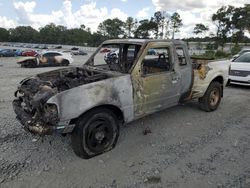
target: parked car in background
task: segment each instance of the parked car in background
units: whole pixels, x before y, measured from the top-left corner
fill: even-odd
[[[16,56],[15,50],[13,49],[4,49],[0,51],[0,57],[12,57]]]
[[[104,59],[106,63],[117,63],[119,55],[119,49],[116,50],[112,51],[111,51],[107,53],[104,55]]]
[[[42,45],[38,48],[43,49],[48,49],[48,48],[46,45]]]
[[[54,49],[61,49],[63,47],[61,46],[58,46],[54,47]]]
[[[71,53],[69,54],[73,55],[71,50],[65,50],[61,52],[64,53]]]
[[[71,48],[71,50],[76,51],[80,49],[76,47],[72,47],[74,48]]]
[[[106,48],[102,48],[100,51],[100,53],[104,53],[111,52],[111,49]]]
[[[119,55],[119,49],[106,53],[104,56],[104,59],[106,63],[116,63],[117,59],[118,61]],[[130,59],[133,59],[135,52],[135,50],[133,49],[128,49],[127,54],[127,60],[130,61],[132,60]],[[151,53],[148,53],[148,55],[151,55]],[[148,50],[151,51],[151,50],[152,49]],[[156,53],[155,54],[156,56]]]
[[[242,50],[237,54],[233,56],[233,59],[235,59],[242,55],[243,54],[247,52],[250,52],[250,49],[244,49]]]
[[[154,49],[150,49],[152,50],[148,51],[148,55],[156,55],[156,51]]]
[[[58,66],[67,66],[71,63],[74,62],[70,53],[65,53],[54,51],[48,51],[43,53],[42,54],[35,57],[28,57],[22,58],[16,63],[22,66],[20,67],[29,68],[41,67]]]
[[[22,56],[29,56],[34,57],[38,55],[38,53],[36,51],[32,50],[25,50],[24,52],[23,50]]]
[[[78,50],[70,52],[74,55],[89,55],[87,53],[82,50]]]
[[[18,48],[15,52],[15,55],[18,56],[22,56],[23,50],[19,49]]]
[[[245,85],[250,86],[250,52],[246,52],[231,62],[230,68],[229,71],[229,79],[228,84],[232,84]]]

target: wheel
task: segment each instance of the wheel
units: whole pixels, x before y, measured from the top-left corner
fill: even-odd
[[[97,155],[99,155],[112,149],[116,145],[119,135],[119,122],[115,114],[110,110],[103,108],[98,108],[100,109],[95,109],[89,112],[81,117],[77,120],[76,125],[71,135],[72,147],[76,155],[82,158],[87,159],[91,158]]]
[[[69,61],[64,59],[61,64],[63,66],[68,66],[69,65]]]
[[[221,101],[222,93],[222,85],[218,82],[212,82],[209,86],[203,97],[199,99],[200,107],[203,110],[209,112],[213,111],[217,109]]]
[[[230,84],[231,81],[229,79],[226,85],[226,86],[230,86],[231,82]]]
[[[26,61],[28,62],[24,62],[24,67],[27,68],[33,68],[37,67],[37,66],[36,62],[32,61]]]

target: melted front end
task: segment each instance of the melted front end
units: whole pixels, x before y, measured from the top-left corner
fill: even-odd
[[[16,114],[18,120],[24,127],[24,129],[32,133],[40,135],[45,135],[52,134],[56,130],[56,126],[60,121],[58,117],[58,110],[56,105],[48,103],[47,102],[51,97],[59,93],[81,85],[90,83],[106,79],[110,76],[95,70],[89,70],[85,68],[75,67],[73,68],[62,69],[45,73],[23,80],[15,93],[16,98],[13,102],[13,107]]]

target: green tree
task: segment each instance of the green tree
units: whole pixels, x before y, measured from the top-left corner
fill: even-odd
[[[201,24],[197,24],[195,25],[193,33],[197,35],[202,34],[200,35],[207,33],[205,32],[209,31],[209,28],[203,24],[199,23]]]
[[[63,26],[57,26],[53,23],[47,25],[42,28],[40,28],[40,42],[43,43],[48,43],[46,44],[52,43],[57,44],[61,43],[65,41],[65,34],[67,30],[67,28]]]
[[[164,26],[165,18],[163,12],[158,11],[154,13],[154,19],[153,19],[156,23],[157,25],[155,33],[155,37],[158,38],[159,38],[160,35],[162,38],[163,34]]]
[[[98,31],[105,36],[107,36],[109,38],[118,38],[125,34],[124,29],[124,27],[125,23],[119,19],[117,18],[113,18],[115,19],[108,19],[99,24]]]
[[[0,28],[0,42],[5,42],[9,41],[9,35],[10,35],[8,30],[4,28]]]
[[[233,14],[234,8],[233,6],[223,6],[219,9],[218,9],[216,13],[212,15],[212,20],[215,24],[217,26],[216,39],[216,43],[221,46],[224,47],[224,45],[226,42],[228,38],[228,34],[230,33],[232,28],[232,24],[231,19]]]
[[[250,4],[246,4],[244,8],[244,13],[243,18],[245,21],[245,29],[248,30],[249,34],[250,32]]]
[[[232,41],[237,44],[244,36],[245,30],[250,30],[250,4],[248,4],[243,7],[235,8],[232,11],[231,21],[230,25],[232,29]]]
[[[135,22],[133,18],[132,17],[128,17],[125,23],[125,27],[126,33],[128,38],[131,38],[131,34],[133,33],[133,29],[135,25]]]
[[[103,42],[108,39],[108,38],[104,36],[97,32],[96,32],[92,34],[90,40],[88,42],[89,45],[92,46],[98,46]]]
[[[91,33],[88,32],[80,28],[74,28],[72,29],[68,29],[68,30],[64,32],[64,36],[63,39],[64,39],[63,43],[66,44],[83,45],[86,43],[90,43],[88,42],[91,41]]]
[[[146,38],[144,39],[150,38],[150,32],[151,32],[155,31],[157,27],[157,23],[152,20],[145,19],[140,21],[139,20],[139,25],[136,31],[135,32],[135,38]]]
[[[10,30],[10,41],[15,42],[23,42],[30,43],[37,42],[39,37],[39,32],[31,27],[32,26],[19,26],[14,29],[10,29],[9,32]]]
[[[176,11],[170,18],[170,27],[172,31],[172,39],[176,38],[175,37],[175,33],[180,32],[180,30],[179,30],[181,26],[183,26],[182,20],[180,16]]]

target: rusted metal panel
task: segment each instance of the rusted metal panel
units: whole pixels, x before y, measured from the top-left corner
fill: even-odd
[[[197,67],[198,68],[194,69],[194,82],[192,92],[193,93],[192,98],[199,98],[203,96],[206,91],[208,87],[212,81],[214,79],[217,77],[222,77],[224,86],[225,86],[228,80],[228,72],[230,64],[226,61],[215,61],[213,62],[209,61],[205,61],[203,62],[199,62]]]
[[[68,121],[72,119],[77,118],[88,110],[99,105],[111,105],[116,106],[123,111],[124,117],[124,121],[127,122],[132,121],[134,117],[133,110],[132,86],[130,76],[129,74],[114,73],[108,72],[104,73],[93,69],[73,67],[53,71],[37,75],[36,77],[29,78],[22,81],[16,93],[16,98],[13,103],[13,107],[17,116],[23,126],[31,132],[39,134],[50,134],[56,128],[57,124],[63,124],[63,122]]]
[[[152,42],[148,43],[147,47],[145,46],[142,54],[138,60],[131,74],[132,78],[133,85],[134,91],[134,98],[135,118],[139,118],[146,115],[177,104],[180,97],[180,83],[179,85],[180,79],[173,80],[173,76],[176,76],[178,73],[178,69],[176,64],[174,63],[173,65],[175,72],[172,71],[157,73],[150,75],[143,75],[143,71],[142,64],[143,60],[147,53],[147,49],[161,47],[169,47],[171,52],[169,53],[172,54],[173,49],[170,43],[164,42]],[[173,56],[171,56],[171,62],[175,62]]]
[[[82,114],[88,110],[97,106],[106,105],[113,105],[121,109],[124,114],[124,118],[125,122],[132,121],[134,117],[133,108],[133,103],[132,86],[131,82],[130,75],[125,75],[123,76],[111,78],[104,80],[73,88],[60,93],[57,95],[49,99],[48,103],[52,103],[58,106],[59,117],[61,121],[70,120],[78,117]]]

